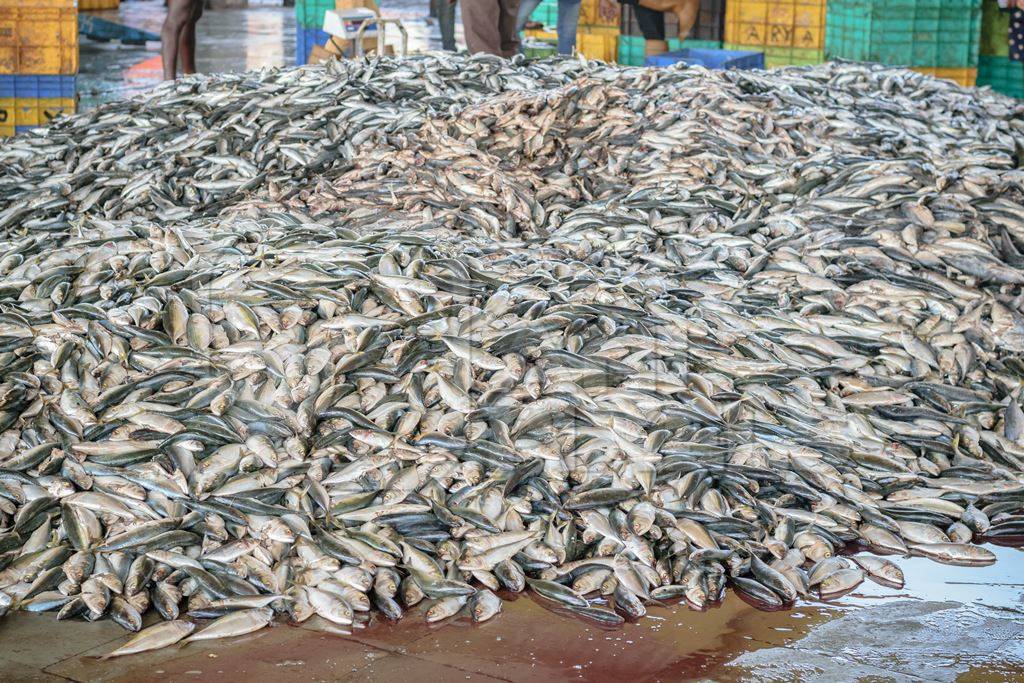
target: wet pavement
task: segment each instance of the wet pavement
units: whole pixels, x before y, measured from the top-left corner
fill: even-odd
[[[246,9],[206,10],[197,27],[197,67],[202,73],[238,71],[293,65],[295,58],[295,9],[290,7],[251,7]],[[159,42],[151,42],[143,46],[122,45],[118,42],[103,43],[82,38],[80,45],[80,70],[78,80],[79,106],[81,111],[101,103],[128,97],[159,84],[162,74]],[[382,10],[384,16],[401,19],[409,34],[409,51],[438,50],[441,46],[438,24],[427,17],[427,0],[384,0]],[[158,34],[165,15],[163,0],[124,0],[119,9],[93,13],[99,17]],[[462,45],[462,22],[457,21],[456,40]],[[388,43],[394,45],[399,41],[389,28]]]
[[[854,593],[831,603],[800,603],[793,611],[759,612],[730,591],[722,605],[699,614],[682,607],[651,607],[647,618],[609,630],[547,608],[530,596],[520,596],[505,604],[502,614],[480,626],[460,617],[438,624],[426,624],[419,607],[397,624],[378,620],[350,634],[333,633],[318,617],[297,626],[284,624],[241,638],[190,644],[113,660],[99,659],[128,638],[113,622],[56,622],[52,614],[13,614],[0,622],[0,668],[4,680],[75,681],[198,680],[350,681],[415,679],[419,683],[454,680],[555,681],[683,681],[687,680],[832,681],[1024,681],[1024,551],[993,547],[1000,562],[984,568],[949,567],[918,558],[894,558],[906,574],[907,588],[900,591],[866,582]]]

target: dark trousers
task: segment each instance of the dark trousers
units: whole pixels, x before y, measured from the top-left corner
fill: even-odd
[[[447,51],[456,51],[455,30],[456,3],[448,0],[436,0],[437,13],[443,49]]]
[[[665,40],[665,28],[664,13],[639,6],[635,6],[635,10],[637,23],[645,39],[650,40]]]
[[[462,16],[467,46],[470,53],[484,52],[504,57],[511,57],[517,53],[518,37],[515,29],[518,7],[518,0],[462,0]]]

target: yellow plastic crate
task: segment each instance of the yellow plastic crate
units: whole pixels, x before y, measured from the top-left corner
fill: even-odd
[[[618,42],[617,35],[608,35],[588,33],[578,33],[577,38],[576,47],[577,51],[588,59],[599,60],[609,62],[616,61]]]
[[[78,41],[76,9],[72,0],[0,0],[0,74],[54,74],[63,75],[78,73]]]
[[[584,25],[582,24],[578,26],[577,35],[583,34],[594,35],[600,35],[617,37],[620,33],[620,29],[618,25],[614,26]]]
[[[756,45],[744,45],[728,43],[723,43],[722,48],[727,50],[764,52],[765,68],[769,69],[786,66],[798,66],[819,64],[825,61],[824,49],[785,48]]]
[[[119,9],[120,0],[78,0],[78,9],[81,11],[90,11],[116,9]]]
[[[611,27],[618,29],[620,23],[621,5],[615,0],[581,0],[579,23],[585,25]]]
[[[781,55],[765,55],[765,69],[771,69],[788,66],[801,66],[817,64],[824,62],[824,50],[812,51],[815,56],[807,58],[795,58],[791,56]]]
[[[950,80],[962,86],[971,87],[976,85],[977,77],[977,68],[945,68],[923,67],[909,67],[914,71],[942,79]]]
[[[826,0],[729,0],[726,4],[726,12],[724,42],[749,46],[785,47],[804,49],[820,49],[824,47],[826,19]]]
[[[0,137],[7,137],[15,135],[17,131],[22,130],[26,127],[34,127],[46,125],[59,115],[70,115],[76,112],[76,100],[72,98],[2,98],[0,102]]]
[[[9,136],[14,135],[15,129],[15,100],[12,98],[0,98],[0,137]]]
[[[69,115],[75,112],[75,100],[71,98],[42,98],[38,99],[14,99],[14,126],[39,126],[47,124],[59,115],[64,114]]]
[[[557,32],[540,29],[526,29],[524,32],[525,37],[548,42],[557,42]]]

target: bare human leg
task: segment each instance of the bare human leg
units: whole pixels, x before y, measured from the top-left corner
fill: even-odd
[[[678,21],[678,37],[681,41],[687,38],[696,21],[699,9],[699,0],[639,0],[639,5],[649,9],[661,12],[671,12],[677,15]]]
[[[685,41],[689,36],[697,20],[699,9],[700,0],[680,0],[674,11],[678,20],[678,37],[680,41]]]
[[[180,34],[179,45],[179,52],[181,56],[182,72],[185,75],[193,74],[197,71],[195,63],[195,52],[196,40],[195,36],[196,26],[203,13],[203,0],[191,0],[192,6],[191,20],[185,26]]]
[[[167,14],[161,30],[161,51],[164,80],[173,80],[176,76],[179,47],[184,27],[189,23],[192,13],[193,0],[167,0]]]

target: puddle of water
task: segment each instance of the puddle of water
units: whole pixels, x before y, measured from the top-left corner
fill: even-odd
[[[905,575],[905,587],[900,590],[883,587],[867,580],[855,593],[834,603],[838,607],[877,604],[879,600],[910,599],[929,601],[953,601],[963,604],[976,604],[991,608],[1016,609],[1024,619],[1024,549],[986,545],[998,558],[995,564],[982,567],[963,567],[940,564],[922,557],[888,557],[900,566]]]

